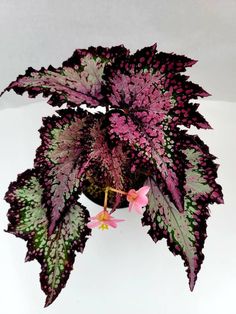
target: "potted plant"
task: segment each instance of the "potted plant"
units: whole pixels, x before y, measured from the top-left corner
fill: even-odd
[[[46,306],[52,303],[65,285],[72,268],[76,251],[82,252],[93,227],[104,229],[115,227],[121,220],[115,219],[115,211],[121,207],[127,207],[141,214],[142,225],[149,225],[149,234],[154,241],[166,238],[170,251],[182,257],[186,266],[190,289],[193,290],[197,275],[204,257],[202,251],[206,234],[206,220],[209,215],[209,204],[223,202],[221,188],[216,182],[218,164],[213,163],[215,158],[198,136],[188,134],[187,128],[194,126],[198,128],[209,129],[210,125],[198,111],[198,104],[194,101],[198,98],[210,95],[199,86],[193,83],[182,73],[196,62],[186,57],[170,53],[157,52],[156,45],[139,50],[132,55],[123,45],[111,48],[93,47],[86,49],[77,49],[72,56],[59,68],[50,67],[37,70],[30,68],[7,87],[4,92],[13,90],[18,94],[28,93],[29,97],[36,97],[39,93],[48,98],[48,103],[57,108],[63,106],[52,116],[43,119],[43,125],[40,131],[41,143],[36,152],[33,169],[29,169],[19,175],[16,181],[11,183],[5,197],[10,206],[8,214],[9,222],[7,231],[27,241],[28,251],[26,257],[27,261],[37,259],[41,265],[42,270],[40,276],[42,290],[47,294]],[[78,200],[82,192],[97,204],[104,205],[104,209],[94,217],[90,217],[89,212]],[[93,114],[89,108],[97,108]],[[145,211],[140,210],[146,205]]]

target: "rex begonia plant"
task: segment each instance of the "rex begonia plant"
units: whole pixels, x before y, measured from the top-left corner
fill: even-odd
[[[51,106],[60,107],[65,104],[66,108],[59,110],[51,117],[45,117],[40,131],[41,143],[36,152],[33,169],[29,169],[19,175],[16,181],[10,184],[5,200],[11,205],[8,214],[9,223],[7,231],[26,240],[28,249],[26,261],[37,259],[41,265],[40,281],[42,289],[47,296],[46,306],[52,303],[65,285],[72,269],[76,251],[82,252],[92,228],[98,227],[102,229],[115,228],[119,222],[124,221],[111,216],[118,208],[129,206],[129,210],[141,213],[142,224],[149,227],[148,233],[155,242],[166,237],[169,249],[173,254],[181,256],[187,269],[190,289],[193,290],[204,256],[202,252],[206,235],[206,220],[209,216],[209,204],[223,202],[221,187],[216,183],[217,167],[207,145],[202,142],[198,136],[188,134],[187,129],[180,126],[208,129],[212,127],[197,110],[199,105],[194,101],[199,97],[205,97],[209,94],[181,73],[197,62],[184,56],[169,53],[157,52],[156,45],[139,50],[132,55],[123,45],[110,48],[96,47],[76,50],[73,55],[58,68],[51,67],[42,68],[38,71],[30,68],[7,87],[4,92],[12,90],[21,95],[27,90],[29,97],[35,97],[39,94],[49,98],[48,102]],[[78,201],[82,192],[97,204],[104,205],[104,209],[94,217],[90,217],[88,209]],[[97,108],[93,114],[87,108]]]

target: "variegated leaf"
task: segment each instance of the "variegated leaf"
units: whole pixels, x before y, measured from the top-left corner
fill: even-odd
[[[98,186],[100,185],[102,190],[106,188],[104,187],[110,186],[120,190],[125,190],[127,185],[127,181],[125,175],[128,169],[126,168],[130,162],[128,159],[127,154],[124,150],[121,144],[119,144],[113,147],[109,147],[109,146],[104,133],[101,129],[101,125],[98,123],[91,130],[91,136],[94,140],[91,148],[91,152],[89,158],[94,166],[90,171],[89,177],[93,178],[93,183]],[[114,207],[118,206],[121,200],[121,194],[116,194],[115,198],[115,202]]]
[[[147,110],[149,110],[149,105],[153,102],[165,102],[171,104],[168,111],[164,112],[169,123],[173,123],[173,125],[184,125],[188,127],[194,125],[199,128],[210,128],[210,126],[200,113],[197,112],[198,105],[190,102],[191,99],[209,96],[209,94],[198,85],[188,81],[188,77],[180,74],[186,70],[186,67],[190,67],[197,62],[185,56],[170,53],[156,52],[156,44],[137,51],[134,55],[123,55],[112,63],[106,67],[104,77],[106,84],[104,89],[108,99],[111,100],[111,107],[119,107],[123,109],[132,109],[135,103],[144,101]],[[160,95],[157,97],[158,92],[155,91],[155,95],[152,95],[151,90],[159,90]],[[153,86],[152,87],[147,79],[150,74]],[[136,80],[143,77],[144,82]]]
[[[127,147],[121,143],[116,143],[111,141],[107,133],[107,130],[99,120],[90,130],[90,136],[94,139],[91,143],[91,150],[88,156],[91,165],[87,174],[86,177],[89,181],[89,190],[83,188],[83,191],[87,192],[94,200],[102,205],[104,197],[104,191],[107,186],[109,186],[119,190],[126,191],[134,187],[139,187],[144,181],[144,176],[141,170],[145,171],[145,167],[139,168],[140,165],[137,159]],[[119,194],[110,192],[108,202],[108,204],[114,211],[118,205],[123,204],[123,205],[127,204],[125,198]]]
[[[35,166],[39,169],[41,174],[40,181],[44,189],[43,196],[44,205],[48,208],[48,216],[50,221],[49,234],[53,231],[57,222],[61,217],[62,213],[73,204],[75,200],[82,191],[82,186],[86,171],[90,164],[90,160],[88,157],[90,150],[91,141],[95,140],[89,135],[89,129],[96,121],[96,117],[88,113],[81,110],[75,111],[71,109],[57,111],[60,114],[44,119],[44,125],[40,130],[42,145],[38,148],[35,161]]]
[[[104,105],[102,101],[103,97],[101,93],[102,78],[105,65],[113,60],[118,55],[126,54],[129,52],[122,46],[117,46],[110,49],[101,47],[91,47],[87,50],[83,49],[79,49],[74,52],[73,56],[63,63],[63,67],[55,68],[50,65],[47,69],[42,68],[38,71],[30,67],[26,72],[25,75],[21,75],[4,90],[9,91],[13,89],[16,93],[21,94],[27,91],[30,97],[36,97],[37,95],[42,93],[44,97],[50,96],[48,103],[54,106],[60,106],[66,102],[70,106],[77,106],[84,103],[92,107],[100,106]]]
[[[213,162],[214,156],[210,155],[207,146],[202,143],[197,136],[186,136],[185,141],[185,146],[183,150],[186,155],[187,162],[186,173],[186,181],[185,188],[186,194],[184,200],[184,212],[180,213],[167,194],[162,185],[158,180],[149,178],[145,184],[151,187],[149,194],[149,204],[142,219],[143,225],[150,225],[149,234],[155,242],[166,237],[170,249],[173,253],[181,256],[186,263],[190,289],[193,290],[204,256],[202,252],[206,235],[206,220],[209,215],[208,205],[213,202],[222,203],[223,201],[221,187],[215,182],[217,166]]]
[[[155,166],[155,171],[161,174],[163,182],[167,187],[171,198],[174,202],[179,210],[183,212],[183,197],[184,191],[182,187],[184,182],[184,156],[178,149],[180,139],[177,134],[172,132],[163,124],[159,124],[151,112],[145,112],[145,113],[137,111],[126,115],[121,111],[119,112],[114,112],[110,117],[110,133],[113,140],[117,138],[120,141],[129,145],[138,155],[143,161],[143,163],[150,163]]]
[[[77,202],[79,194],[83,192],[101,203],[104,196],[104,187],[109,186],[126,191],[132,188],[138,188],[143,184],[145,176],[151,176],[145,184],[151,186],[149,197],[149,205],[144,213],[143,224],[150,225],[149,233],[155,242],[165,236],[172,252],[181,255],[187,265],[190,288],[193,289],[203,258],[202,250],[206,234],[206,219],[209,215],[208,204],[215,202],[222,203],[222,194],[220,186],[215,181],[217,168],[207,146],[202,143],[198,137],[186,135],[178,126],[210,128],[208,123],[197,110],[199,105],[192,100],[210,95],[199,86],[191,82],[181,73],[196,62],[186,57],[168,53],[157,52],[155,44],[131,54],[123,47],[78,49],[61,67],[56,69],[51,66],[38,71],[30,68],[7,87],[5,91],[13,90],[22,95],[26,90],[31,98],[41,94],[45,97],[50,97],[48,102],[54,106],[60,106],[65,102],[70,109],[58,111],[58,115],[44,119],[44,127],[40,130],[42,143],[38,149],[35,161],[35,170],[30,170],[19,176],[18,180],[11,185],[5,199],[12,205],[8,215],[10,222],[8,231],[28,241],[28,249],[27,260],[38,259],[42,266],[41,280],[42,288],[47,294],[46,306],[55,299],[67,280],[73,263],[75,250],[82,251],[88,231],[85,225],[89,216],[82,205]],[[90,114],[77,107],[82,104],[86,104],[90,107],[105,106],[106,114]],[[116,198],[108,197],[114,211],[119,204],[123,204],[118,194]]]
[[[53,230],[63,214],[74,202],[78,195],[84,191],[88,191],[87,186],[89,181],[90,189],[94,189],[94,185],[98,187],[100,192],[100,197],[104,198],[104,190],[107,185],[117,189],[126,190],[134,185],[133,181],[134,177],[130,171],[134,172],[134,166],[128,155],[129,151],[120,143],[116,145],[109,143],[109,138],[107,138],[106,129],[102,129],[103,116],[100,114],[93,115],[87,112],[80,110],[67,109],[58,111],[58,116],[55,115],[44,119],[44,125],[40,131],[42,142],[41,146],[38,148],[35,161],[35,166],[40,172],[40,182],[43,187],[43,201],[48,211],[48,217],[50,222],[49,229],[49,235]],[[108,203],[115,208],[121,202],[121,198],[118,193],[115,199],[112,198],[114,204]],[[94,194],[91,190],[89,194]]]
[[[48,222],[46,214],[46,209],[42,203],[42,188],[38,179],[38,173],[34,170],[28,170],[19,176],[16,182],[11,183],[5,197],[6,200],[11,206],[8,213],[8,218],[10,222],[8,226],[8,232],[27,241],[28,251],[26,257],[26,261],[37,259],[41,265],[42,269],[40,275],[41,287],[47,296],[45,306],[50,305],[55,299],[65,285],[72,270],[75,256],[75,251],[82,252],[84,248],[87,237],[91,232],[86,226],[89,215],[84,206],[77,202],[70,207],[65,215],[52,234],[48,235]]]
[[[185,169],[186,179],[185,187],[186,194],[195,200],[199,200],[202,204],[206,206],[210,203],[215,203],[222,204],[223,200],[222,189],[220,185],[216,183],[218,165],[213,162],[217,158],[211,154],[210,154],[208,146],[196,135],[190,135],[186,134],[183,136],[184,140],[183,147],[183,151],[186,156],[187,164]]]
[[[191,66],[196,62],[184,56],[178,56],[173,54],[157,53],[155,45],[143,49],[130,56],[122,56],[106,67],[104,78],[106,82],[104,89],[107,99],[111,107],[120,110],[120,112],[115,112],[110,119],[111,122],[110,135],[128,144],[140,154],[143,158],[153,162],[161,175],[163,180],[169,192],[169,196],[180,211],[183,211],[183,202],[184,190],[182,187],[184,183],[184,156],[179,153],[178,143],[181,136],[177,126],[182,124],[188,127],[194,125],[198,127],[207,128],[211,127],[197,111],[197,105],[189,103],[190,99],[194,99],[198,97],[204,97],[208,95],[201,87],[188,81],[187,78],[179,73],[185,71],[186,66]]]

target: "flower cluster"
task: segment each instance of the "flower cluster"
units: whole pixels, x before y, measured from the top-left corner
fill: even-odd
[[[113,217],[111,215],[107,210],[107,195],[109,190],[114,192],[123,194],[127,195],[127,200],[129,203],[129,211],[134,211],[140,214],[142,214],[142,208],[148,204],[148,199],[146,195],[151,187],[146,186],[142,186],[139,190],[132,189],[127,192],[128,193],[108,187],[105,191],[104,205],[104,209],[95,216],[89,218],[90,222],[86,225],[90,228],[94,228],[99,227],[99,229],[106,230],[110,227],[115,228],[117,227],[117,223],[124,221],[123,219],[116,219]]]

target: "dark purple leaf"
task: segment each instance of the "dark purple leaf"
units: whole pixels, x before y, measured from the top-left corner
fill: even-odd
[[[5,197],[6,200],[11,206],[8,213],[8,217],[10,222],[8,226],[8,232],[27,241],[27,245],[28,251],[26,257],[26,261],[37,259],[41,266],[41,271],[40,275],[41,287],[47,296],[45,306],[50,305],[56,298],[64,286],[65,286],[73,266],[75,255],[75,250],[82,253],[88,236],[91,232],[86,226],[89,215],[84,206],[77,202],[71,206],[61,221],[57,226],[52,234],[48,236],[48,222],[46,214],[46,209],[42,203],[42,194],[43,190],[39,182],[36,170],[28,170],[19,176],[16,182],[11,183]]]
[[[174,118],[172,118],[170,124],[172,129],[181,124],[187,127],[196,126],[199,130],[200,128],[205,129],[211,129],[211,127],[207,121],[205,119],[197,110],[199,106],[200,105],[195,103],[191,104],[183,102],[179,102],[177,106],[170,110],[169,115]]]
[[[133,55],[125,54],[121,55],[120,58],[116,58],[110,69],[107,69],[107,74],[108,72],[110,77],[113,72],[114,74],[113,69],[127,74],[131,72],[136,73],[142,71],[150,70],[154,72],[166,73],[166,75],[170,73],[174,73],[174,74],[186,71],[186,68],[194,65],[197,61],[182,55],[178,55],[171,53],[157,52],[157,46],[155,43],[154,45],[137,50]],[[124,61],[124,56],[126,57]]]

